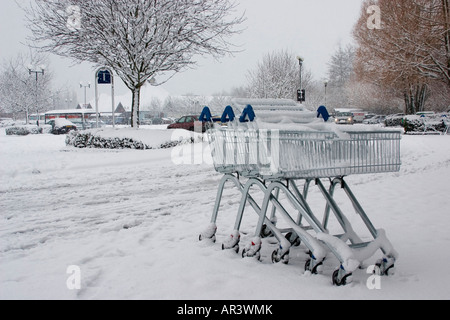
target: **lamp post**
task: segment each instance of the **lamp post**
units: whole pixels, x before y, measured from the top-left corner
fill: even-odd
[[[37,68],[31,65],[28,66],[29,74],[30,75],[35,74],[36,79],[35,86],[36,104],[37,122],[38,128],[39,126],[40,119],[39,114],[39,110],[38,91],[38,74],[42,74],[43,77],[45,73],[45,66],[42,65],[38,67]],[[28,125],[29,123],[29,112],[27,109],[26,114],[26,121]]]
[[[90,82],[86,85],[82,85],[84,84],[81,82],[80,83],[80,88],[84,88],[84,108],[87,108],[87,94],[86,90],[91,87],[91,83]]]
[[[65,99],[66,105],[66,109],[70,109],[70,106],[73,101],[72,99]]]
[[[325,108],[327,105],[327,92],[328,80],[324,80],[325,94]]]
[[[297,55],[297,59],[299,62],[299,66],[300,70],[299,75],[299,85],[298,96],[298,100],[300,103],[300,104],[305,101],[303,94],[302,79],[302,69],[304,60],[302,57],[298,56]]]
[[[298,56],[297,59],[299,62],[300,71],[299,78],[300,79],[299,86],[299,90],[302,90],[302,68],[304,60],[302,57]]]

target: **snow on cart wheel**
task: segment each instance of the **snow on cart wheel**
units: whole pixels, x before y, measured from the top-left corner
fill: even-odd
[[[266,224],[264,224],[261,230],[261,235],[260,233],[261,238],[268,238],[273,236],[273,235],[272,231],[268,228]]]
[[[204,235],[200,234],[199,237],[199,241],[209,240],[210,241],[214,243],[216,243],[216,237],[215,235],[209,238],[204,237]]]
[[[333,272],[332,279],[333,285],[340,286],[344,286],[352,282],[352,273],[349,273],[342,276],[342,268],[340,268]]]
[[[232,250],[236,252],[236,254],[239,253],[240,249],[239,245],[235,245],[235,246],[231,248],[227,248],[224,244],[222,244],[222,248],[223,252],[225,250]]]
[[[254,238],[252,242],[247,246],[243,249],[242,254],[242,258],[250,257],[254,257],[256,260],[260,261],[261,257],[261,252],[260,254],[261,248],[261,239],[259,238]]]
[[[286,234],[285,238],[290,242],[292,246],[296,246],[296,247],[300,246],[301,242],[300,237],[294,233],[292,232],[290,232]]]
[[[313,274],[318,274],[322,273],[323,266],[323,262],[315,263],[315,259],[311,258],[307,260],[305,264],[305,271],[310,271],[312,275]]]
[[[199,241],[201,241],[208,240],[213,242],[214,243],[216,242],[216,238],[217,226],[214,224],[210,224],[205,231],[200,234],[199,237]]]
[[[287,265],[289,262],[289,250],[283,254],[281,251],[281,249],[278,249],[274,250],[271,257],[272,259],[272,263],[278,263],[282,262],[282,263]]]
[[[257,261],[261,261],[261,255],[259,251],[255,253],[250,250],[244,249],[243,248],[242,254],[242,258],[246,258],[251,257],[255,258]]]
[[[385,258],[378,260],[375,265],[375,267],[373,273],[378,275],[385,276],[393,275],[395,272],[395,264],[394,266],[395,259],[393,258]]]
[[[239,249],[240,237],[240,232],[237,230],[236,230],[232,232],[232,233],[224,243],[222,243],[222,250],[233,250],[237,253],[239,252],[240,248]]]

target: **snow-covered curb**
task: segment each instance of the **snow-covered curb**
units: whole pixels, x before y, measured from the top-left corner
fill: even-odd
[[[72,131],[66,138],[66,145],[78,148],[120,149],[135,149],[139,150],[171,148],[181,144],[192,143],[203,141],[203,135],[183,130],[153,129],[155,130],[124,128],[118,129],[104,128],[102,129],[95,129],[83,131]]]

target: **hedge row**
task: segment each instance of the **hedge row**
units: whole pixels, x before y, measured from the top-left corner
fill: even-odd
[[[111,138],[107,138],[93,135],[91,132],[82,132],[72,131],[67,135],[66,140],[66,145],[72,146],[78,148],[89,148],[112,149],[134,149],[138,150],[159,149],[165,149],[174,147],[182,143],[186,143],[186,141],[172,141],[163,143],[157,147],[149,146],[140,141],[137,141],[130,138],[121,138],[117,137]],[[194,142],[192,138],[192,143]]]
[[[429,118],[417,116],[407,116],[403,117],[399,117],[389,118],[385,120],[385,127],[398,127],[400,126],[404,128],[406,134],[411,133],[420,133],[429,132],[442,133],[446,132],[449,121],[445,118]]]
[[[428,121],[421,119],[413,119],[405,118],[403,124],[404,129],[406,134],[409,133],[415,133],[420,132],[422,133],[427,132],[431,132],[442,133],[446,132],[447,128],[446,124],[444,120],[438,121]]]
[[[6,135],[10,136],[15,135],[22,136],[26,136],[32,134],[41,134],[43,133],[43,129],[42,127],[32,126],[19,126],[15,127],[10,127],[5,129]]]

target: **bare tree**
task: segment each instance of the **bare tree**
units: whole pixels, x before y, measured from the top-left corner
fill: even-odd
[[[427,99],[430,95],[435,82],[440,82],[450,87],[450,79],[449,20],[450,14],[448,0],[367,0],[363,3],[361,16],[353,32],[359,46],[356,59],[355,70],[359,79],[373,83],[381,87],[397,89],[398,94],[403,96],[405,103],[405,112],[412,113],[423,110]],[[382,14],[382,21],[381,28],[373,30],[367,27],[367,8],[371,5],[378,5]]]
[[[248,83],[249,96],[253,98],[293,99],[295,100],[299,86],[300,72],[300,68],[295,55],[285,50],[277,52],[269,53],[264,56],[261,62],[259,62],[255,69],[249,70],[247,75]],[[304,89],[308,89],[312,81],[312,73],[302,68],[302,85]]]
[[[404,103],[402,98],[396,97],[394,90],[390,90],[384,87],[380,87],[374,84],[369,82],[357,81],[353,79],[346,85],[344,90],[349,98],[350,104],[363,110],[372,112],[376,114],[393,114],[402,112]]]
[[[52,73],[47,69],[45,73],[36,78],[28,72],[30,64],[34,66],[43,65],[48,66],[48,60],[45,56],[38,54],[31,53],[29,54],[19,54],[13,58],[4,61],[0,73],[0,99],[4,105],[5,110],[14,114],[24,114],[27,120],[30,113],[39,113],[46,109],[51,103],[52,92],[50,88],[50,84],[52,77]]]
[[[236,5],[232,0],[79,0],[35,0],[35,4],[26,10],[30,28],[33,35],[32,40],[41,44],[44,50],[80,61],[87,61],[99,66],[106,66],[112,68],[132,92],[132,126],[137,128],[141,88],[151,77],[165,75],[165,80],[158,83],[161,84],[169,79],[176,73],[195,65],[195,57],[199,55],[212,55],[217,58],[232,52],[231,45],[227,39],[238,32],[237,27],[244,20],[243,16],[233,15]]]

